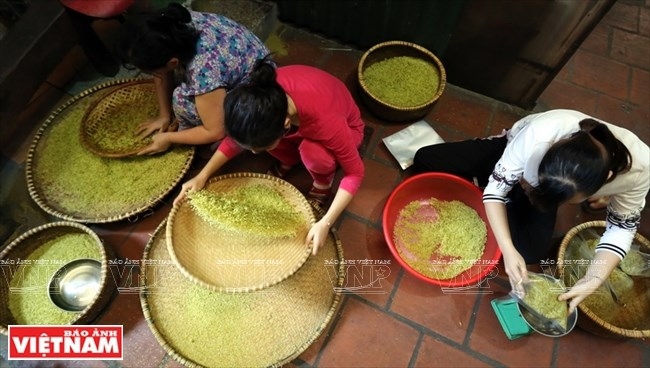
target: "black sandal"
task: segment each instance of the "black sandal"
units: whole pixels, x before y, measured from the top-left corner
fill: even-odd
[[[284,166],[278,162],[276,162],[267,172],[268,175],[271,175],[279,178],[283,178],[291,171],[292,167],[286,168],[282,167]]]

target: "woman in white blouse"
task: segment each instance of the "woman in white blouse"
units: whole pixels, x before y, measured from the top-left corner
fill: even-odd
[[[500,136],[434,145],[421,148],[416,154],[414,164],[415,170],[447,172],[477,181],[484,190],[483,199],[490,226],[502,251],[505,269],[514,290],[523,292],[523,284],[528,281],[526,264],[539,263],[551,256],[552,236],[558,206],[564,203],[579,203],[590,198],[609,196],[606,219],[606,229],[596,248],[596,255],[585,276],[574,285],[571,290],[560,296],[561,300],[570,300],[570,310],[574,309],[584,298],[599,287],[629,250],[638,227],[650,185],[650,148],[631,132],[574,110],[552,110],[547,112],[529,115],[516,122],[512,128]]]

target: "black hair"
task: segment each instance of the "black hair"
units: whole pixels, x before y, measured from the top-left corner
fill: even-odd
[[[153,12],[146,12],[130,15],[124,25],[119,46],[119,52],[123,65],[130,69],[136,68],[145,71],[151,71],[164,67],[171,58],[177,57],[182,66],[186,66],[196,55],[196,44],[200,34],[191,24],[191,13],[179,3],[170,3],[166,8]]]
[[[277,82],[275,67],[270,61],[270,57],[268,56],[257,61],[247,83],[238,86],[229,91],[225,98],[224,105],[224,113],[225,127],[227,134],[239,144],[247,148],[266,148],[282,137],[285,129],[284,125],[288,110],[288,103],[285,91]]]
[[[580,131],[568,138],[557,142],[549,149],[542,159],[538,171],[539,185],[530,192],[531,201],[538,209],[545,210],[554,208],[578,194],[590,196],[597,192],[604,184],[615,179],[618,174],[629,170],[632,163],[632,159],[628,149],[614,136],[607,126],[593,119],[585,119],[580,122]]]

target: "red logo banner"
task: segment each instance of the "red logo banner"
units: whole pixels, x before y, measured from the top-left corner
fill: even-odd
[[[9,325],[8,330],[8,360],[61,360],[65,359],[84,360],[123,360],[123,326],[119,325],[64,325],[60,326],[48,325],[37,326],[33,325]]]

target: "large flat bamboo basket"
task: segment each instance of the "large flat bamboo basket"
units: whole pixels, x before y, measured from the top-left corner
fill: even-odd
[[[87,223],[103,223],[132,218],[158,205],[181,180],[190,167],[194,154],[194,148],[188,146],[176,147],[160,155],[113,159],[100,157],[85,149],[80,140],[81,120],[89,106],[126,84],[133,83],[134,79],[113,81],[96,86],[74,97],[54,111],[38,130],[29,151],[26,163],[26,179],[30,196],[44,211],[65,220]],[[152,94],[151,99],[157,98]]]
[[[634,281],[634,287],[627,299],[631,302],[619,305],[615,316],[607,317],[600,315],[596,311],[589,308],[584,302],[577,306],[583,316],[578,319],[578,326],[587,331],[599,336],[617,338],[650,338],[650,280],[646,277],[632,277]],[[570,287],[576,280],[569,276],[568,267],[574,267],[575,262],[568,257],[570,247],[574,246],[573,242],[582,232],[595,230],[601,236],[606,226],[606,221],[591,221],[575,226],[563,238],[558,254],[558,267],[560,278],[564,280],[566,285]],[[638,244],[643,252],[650,252],[650,242],[638,232],[635,236],[635,244]]]
[[[158,228],[145,248],[140,278],[145,286],[139,296],[146,320],[155,337],[169,355],[175,360],[187,367],[279,367],[293,360],[306,350],[325,331],[340,305],[340,289],[344,284],[343,259],[343,249],[338,236],[334,230],[316,256],[310,257],[300,270],[282,282],[263,290],[245,293],[225,293],[213,292],[192,282],[179,271],[169,254],[164,234],[164,221]]]
[[[24,293],[23,301],[32,304],[40,304],[36,311],[42,315],[30,315],[26,317],[39,322],[30,324],[57,324],[61,314],[70,321],[69,324],[87,324],[94,320],[111,299],[116,284],[108,271],[108,262],[113,256],[112,250],[103,244],[99,237],[90,229],[82,224],[66,221],[59,221],[36,227],[22,234],[8,245],[0,254],[0,263],[5,279],[0,285],[0,333],[7,334],[9,325],[24,324],[12,312],[10,305],[12,298],[16,297],[10,293]],[[69,261],[76,259],[76,255],[69,259],[36,258],[31,260],[29,256],[40,250],[43,246],[63,236],[75,234],[87,237],[92,250],[93,258],[101,262],[101,270],[100,289],[98,293],[88,306],[84,310],[77,312],[63,312],[51,303],[48,296],[49,280],[59,268]],[[21,283],[15,283],[15,279],[26,279],[29,273],[36,275],[35,282],[26,287],[22,287]],[[80,258],[91,258],[86,256]]]
[[[304,196],[294,186],[283,180],[269,175],[254,173],[235,173],[212,178],[206,185],[205,190],[222,193],[244,186],[261,185],[267,186],[275,190],[297,210],[303,220],[294,237],[274,237],[226,231],[203,220],[192,208],[188,200],[183,201],[172,209],[168,218],[166,234],[169,253],[181,272],[190,280],[212,291],[227,292],[246,292],[263,289],[282,281],[297,271],[309,257],[312,249],[304,244],[308,232],[314,221],[314,216],[310,206]]]
[[[144,139],[139,139],[135,133],[138,126],[144,121],[158,115],[158,105],[154,83],[150,80],[136,80],[122,85],[96,101],[87,109],[82,119],[80,133],[80,140],[86,149],[101,157],[118,158],[133,156],[150,144],[150,140]]]

